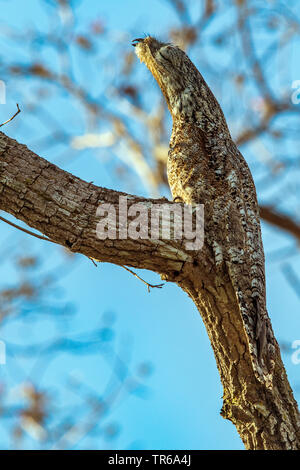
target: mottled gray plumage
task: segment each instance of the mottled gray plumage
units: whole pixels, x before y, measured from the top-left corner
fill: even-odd
[[[275,340],[266,307],[264,256],[261,235],[259,212],[254,182],[247,164],[232,139],[223,113],[217,101],[200,73],[185,53],[176,46],[159,42],[154,38],[149,36],[143,39],[134,40],[137,55],[147,66],[157,81],[164,95],[173,119],[173,126],[167,165],[168,180],[174,200],[190,204],[203,203],[205,208],[205,241],[213,251],[217,268],[226,265],[235,291],[248,341],[253,368],[258,379],[268,387],[272,387],[272,374],[274,367]]]

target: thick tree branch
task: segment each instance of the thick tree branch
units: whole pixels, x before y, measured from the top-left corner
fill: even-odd
[[[99,218],[96,214],[98,206],[103,203],[109,203],[118,208],[119,196],[128,196],[128,210],[131,205],[141,202],[156,202],[173,204],[164,199],[158,200],[150,200],[99,187],[84,181],[64,171],[47,161],[39,157],[22,145],[0,133],[0,192],[1,196],[0,208],[16,217],[41,232],[53,241],[69,249],[100,261],[112,262],[116,264],[148,269],[161,273],[179,271],[187,260],[191,260],[191,256],[187,253],[181,243],[176,241],[150,240],[99,240],[96,235],[96,228]]]
[[[233,422],[248,449],[300,449],[299,412],[288,382],[278,346],[276,352],[276,365],[272,390],[267,390],[255,377],[252,367],[245,334],[236,297],[225,266],[217,271],[214,262],[214,257],[205,243],[201,250],[192,252],[185,249],[184,241],[115,239],[99,240],[96,235],[97,216],[96,212],[100,203],[111,203],[117,207],[121,193],[95,186],[76,177],[41,158],[22,145],[0,133],[0,208],[38,230],[55,242],[88,257],[117,264],[149,269],[160,273],[163,279],[177,283],[191,297],[202,316],[213,348],[224,391],[222,415]],[[166,200],[150,200],[128,195],[128,206],[141,201],[146,205],[156,202],[168,203]]]

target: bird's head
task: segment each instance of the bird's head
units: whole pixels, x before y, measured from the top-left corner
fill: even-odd
[[[195,89],[195,81],[199,80],[200,74],[194,65],[185,53],[178,47],[169,43],[163,43],[150,36],[143,38],[133,39],[132,44],[135,48],[137,56],[144,62],[158,83],[166,99],[170,111],[174,118],[177,111],[178,99],[182,93],[187,93],[191,89]]]

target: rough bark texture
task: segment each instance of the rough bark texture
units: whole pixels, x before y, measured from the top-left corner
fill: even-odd
[[[254,375],[235,294],[227,272],[216,270],[213,256],[206,246],[199,252],[189,252],[184,249],[183,243],[174,241],[136,240],[100,240],[96,237],[97,207],[102,202],[117,204],[121,193],[96,186],[80,179],[62,170],[31,152],[27,147],[0,133],[0,209],[6,211],[41,232],[55,242],[83,255],[102,261],[152,270],[160,274],[165,280],[177,283],[191,297],[198,309],[205,324],[213,349],[224,390],[221,416],[232,421],[236,427],[247,449],[300,449],[299,411],[291,390],[281,358],[278,345],[276,345],[276,363],[273,390],[268,390],[258,382]],[[142,202],[148,204],[153,200],[127,195],[131,203]]]
[[[168,181],[174,200],[183,202],[190,206],[201,203],[205,204],[205,243],[214,253],[216,267],[226,266],[237,297],[244,328],[247,334],[248,346],[254,371],[259,381],[272,388],[276,342],[266,307],[265,270],[264,253],[261,235],[259,209],[254,182],[248,165],[232,138],[224,115],[220,105],[202,75],[184,51],[174,45],[162,42],[151,36],[133,40],[137,56],[143,61],[157,81],[165,98],[172,117],[173,123],[168,155],[167,168]]]

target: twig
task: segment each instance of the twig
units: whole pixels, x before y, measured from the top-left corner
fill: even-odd
[[[89,257],[88,257],[92,262],[96,268],[97,267],[98,267],[97,263],[95,262],[93,258]]]
[[[37,234],[28,230],[17,225],[12,222],[9,221],[1,216],[0,215],[0,220],[1,220],[17,229],[35,237],[40,239],[48,241],[53,243],[57,243],[55,241],[51,240],[51,239]]]
[[[0,220],[1,220],[14,227],[15,228],[35,237],[39,239],[45,240],[53,243],[57,243],[56,242],[47,237],[42,236],[28,230],[23,228],[9,221],[1,216],[0,215]],[[97,267],[97,265],[93,258],[87,257],[91,260],[95,267]]]
[[[10,118],[6,121],[4,123],[0,124],[0,128],[1,127],[13,120],[21,111],[17,102],[17,112]]]
[[[155,285],[153,285],[149,283],[143,279],[134,272],[127,267],[123,265],[121,265],[122,267],[145,284],[147,285],[148,292],[150,293],[150,288],[162,288],[164,285],[164,283]]]
[[[0,220],[1,220],[14,227],[15,228],[35,237],[39,239],[45,240],[53,243],[57,243],[55,241],[50,239],[50,238],[39,235],[26,229],[22,228],[19,226],[9,221],[1,216],[0,215]],[[93,258],[87,257],[91,260],[95,267],[98,267],[96,263]]]

